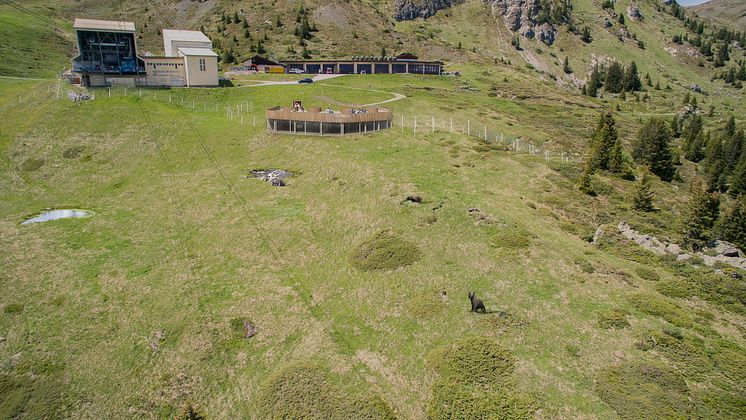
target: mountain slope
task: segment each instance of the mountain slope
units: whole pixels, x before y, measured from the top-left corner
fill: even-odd
[[[712,19],[722,25],[730,27],[737,30],[744,30],[746,27],[746,2],[739,0],[712,0],[703,4],[691,7],[690,9],[700,16]]]

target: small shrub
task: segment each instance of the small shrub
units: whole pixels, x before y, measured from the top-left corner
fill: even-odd
[[[501,228],[496,231],[495,236],[496,245],[500,248],[511,249],[524,249],[530,246],[533,235],[528,232],[513,226],[512,228]]]
[[[363,271],[390,270],[410,265],[414,263],[421,258],[422,253],[417,246],[389,232],[383,231],[378,233],[372,238],[360,244],[350,255],[350,261],[353,266]]]
[[[466,337],[450,345],[439,348],[430,353],[426,361],[427,366],[435,370],[444,378],[450,381],[461,382],[466,381],[470,384],[491,385],[499,385],[504,383],[509,376],[513,373],[515,360],[509,351],[490,339],[482,337]]]
[[[693,321],[687,312],[677,305],[667,300],[650,294],[640,293],[628,297],[628,301],[639,310],[645,313],[663,318],[670,323],[677,326],[687,328],[693,326]]]
[[[63,153],[63,157],[69,159],[74,159],[78,157],[79,157],[80,153],[86,148],[82,146],[75,146],[65,150]]]
[[[581,258],[576,258],[574,262],[575,262],[575,264],[579,266],[583,272],[588,273],[590,274],[595,272],[595,269],[593,265],[588,260]]]
[[[652,281],[656,281],[660,280],[659,274],[654,270],[648,267],[641,266],[636,268],[635,272],[639,277],[643,279]]]
[[[665,418],[690,418],[689,414],[693,408],[693,404],[689,397],[689,390],[683,378],[675,372],[665,367],[649,364],[630,363],[619,366],[615,366],[598,371],[595,376],[595,390],[601,399],[614,409],[619,416],[624,419]]]
[[[256,398],[256,403],[259,410],[258,418],[273,419],[288,419],[293,418],[316,419],[351,419],[355,418],[376,419],[394,419],[395,415],[391,409],[380,397],[373,395],[364,395],[353,396],[337,385],[328,376],[325,369],[314,363],[296,363],[287,366],[278,372],[272,375],[261,385]]]
[[[577,345],[569,344],[565,346],[565,351],[571,356],[576,358],[580,357],[580,349]]]
[[[25,172],[31,172],[35,171],[39,169],[43,166],[45,162],[43,159],[39,159],[29,158],[24,161],[21,165],[21,170]]]
[[[598,323],[599,327],[606,329],[622,329],[629,326],[629,322],[626,318],[630,315],[629,312],[623,309],[614,308],[610,308],[605,310],[598,315]]]
[[[5,314],[13,314],[22,312],[24,308],[24,305],[19,303],[13,303],[5,306],[3,310]]]
[[[429,226],[435,224],[438,220],[436,215],[434,214],[431,214],[421,217],[418,225],[423,226]]]

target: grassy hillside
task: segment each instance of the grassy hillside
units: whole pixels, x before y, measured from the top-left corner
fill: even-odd
[[[353,42],[342,24],[321,19],[324,3],[306,2],[320,31],[310,45],[321,54],[378,53],[387,36],[403,40],[399,48],[446,60],[462,77],[360,75],[340,77],[311,85],[270,85],[216,89],[90,90],[97,99],[79,103],[55,97],[56,81],[0,79],[0,231],[4,252],[0,254],[0,418],[121,417],[294,418],[744,418],[746,373],[746,290],[735,269],[681,263],[650,253],[617,234],[616,225],[623,219],[642,232],[679,242],[691,184],[703,178],[701,165],[681,159],[675,181],[652,181],[656,213],[637,212],[630,203],[638,184],[600,171],[591,180],[597,197],[579,192],[583,156],[601,111],[612,110],[626,154],[642,123],[650,116],[673,116],[687,91],[698,99],[706,127],[718,131],[732,114],[744,129],[744,91],[709,78],[719,70],[672,51],[671,36],[685,30],[678,20],[643,1],[644,22],[626,22],[647,47],[622,42],[601,24],[606,13],[588,0],[574,2],[577,20],[592,27],[593,43],[584,44],[563,28],[554,47],[524,40],[522,52],[510,46],[511,35],[474,0],[425,20],[390,23],[387,3],[333,3],[333,14],[362,24]],[[406,97],[390,103],[395,125],[391,130],[342,138],[272,135],[264,130],[263,109],[301,98],[306,105],[370,104],[393,98],[395,92]],[[30,5],[65,23],[73,15],[107,18],[130,13],[147,23],[158,9],[175,11],[170,16],[216,26],[222,9],[252,8],[251,26],[261,19],[293,22],[297,3],[195,2],[124,3],[115,13],[99,2],[38,3]],[[662,88],[643,87],[650,101],[604,93],[600,99],[579,95],[594,54],[635,62]],[[92,210],[92,217],[28,225],[18,223],[48,207]],[[282,189],[250,177],[252,169],[281,168],[295,173]],[[267,48],[280,54],[294,38],[291,27],[268,32]],[[141,23],[144,46],[157,47],[157,25]],[[487,314],[469,313],[468,290],[484,300]],[[606,233],[596,246],[588,241],[600,225]],[[523,151],[509,151],[505,144],[519,138]],[[258,76],[242,81],[247,85],[278,78]],[[524,152],[529,143],[542,149],[536,156]],[[387,35],[373,36],[383,23],[391,28]],[[561,71],[567,56],[575,74]],[[256,334],[247,339],[246,322],[256,327]],[[732,198],[722,195],[722,208],[732,205]],[[699,84],[705,93],[692,93],[690,84]],[[420,204],[405,200],[412,195],[423,197]]]
[[[746,5],[742,1],[734,0],[712,0],[708,2],[691,8],[697,15],[715,20],[722,25],[730,27],[734,29],[741,30],[746,26]]]

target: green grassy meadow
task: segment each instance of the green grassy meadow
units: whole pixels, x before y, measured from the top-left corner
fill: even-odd
[[[742,289],[679,293],[693,276],[712,276],[711,271],[686,269],[612,238],[606,247],[593,247],[586,240],[598,224],[626,219],[643,229],[671,231],[665,221],[681,209],[676,184],[655,183],[656,194],[672,206],[642,218],[627,208],[628,181],[600,178],[608,192],[594,199],[574,189],[575,166],[544,162],[540,157],[486,148],[476,139],[457,132],[413,133],[411,128],[341,138],[266,134],[261,109],[300,98],[308,105],[366,104],[390,98],[393,90],[409,97],[390,104],[397,115],[450,114],[504,127],[508,135],[533,130],[541,140],[542,126],[566,111],[566,105],[541,98],[514,101],[489,98],[484,91],[466,97],[454,94],[463,83],[477,84],[502,80],[502,74],[489,76],[474,72],[463,79],[367,76],[350,76],[308,86],[286,85],[223,89],[130,92],[98,90],[96,100],[79,104],[45,95],[48,82],[0,80],[1,106],[36,89],[38,95],[6,110],[0,129],[0,235],[3,239],[0,313],[3,406],[0,417],[174,417],[188,404],[210,418],[255,418],[306,415],[325,418],[436,417],[463,418],[468,411],[449,412],[443,407],[490,407],[498,401],[512,401],[500,410],[515,416],[614,418],[632,413],[736,418],[743,414],[744,307]],[[403,267],[369,271],[353,261],[355,248],[382,233],[414,249]],[[465,344],[486,339],[501,346],[493,353],[510,361],[496,389],[470,384],[458,374],[481,375],[463,366],[491,366]],[[94,211],[94,217],[20,226],[21,220],[46,208],[79,208]],[[229,121],[224,112],[199,112],[199,103],[233,106],[251,100],[259,123]],[[296,173],[282,189],[248,177],[251,169],[282,168]],[[489,310],[487,315],[470,314],[466,291],[476,291]],[[596,119],[598,109],[578,105],[572,112],[579,121]],[[244,319],[256,326],[257,334],[248,340],[235,331]],[[525,108],[535,108],[547,118],[532,130]],[[411,193],[423,196],[423,204],[402,203]],[[44,162],[33,171],[23,164],[30,159]],[[623,133],[635,121],[620,117]],[[668,347],[649,345],[649,337],[656,337]],[[476,208],[486,217],[478,219],[468,209]]]

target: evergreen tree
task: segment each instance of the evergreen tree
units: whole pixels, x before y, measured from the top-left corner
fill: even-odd
[[[618,138],[615,126],[615,122],[611,113],[603,113],[600,118],[599,123],[589,143],[589,152],[588,161],[589,167],[593,170],[598,169],[607,170],[613,173],[624,173],[626,168],[621,145]]]
[[[698,162],[704,158],[705,144],[706,146],[703,130],[703,125],[702,118],[698,115],[695,114],[686,126],[682,134],[684,138],[682,145],[683,153],[685,158],[693,162]]]
[[[623,13],[620,13],[618,19],[619,24],[624,25],[625,25],[625,19]]]
[[[248,22],[246,18],[243,19],[242,27],[245,29],[249,28],[249,26]]]
[[[591,97],[596,97],[598,89],[601,85],[599,69],[597,63],[593,68],[591,74],[587,83],[587,95]]]
[[[573,71],[570,66],[569,63],[568,57],[566,56],[564,60],[563,67],[563,71],[567,74],[571,74]]]
[[[617,62],[613,62],[609,67],[606,73],[606,77],[604,85],[606,90],[613,93],[619,93],[622,91],[624,84],[624,70],[621,64]]]
[[[726,167],[726,171],[730,174],[738,164],[743,154],[746,147],[746,142],[744,139],[744,133],[741,129],[725,139],[724,146],[724,156]]]
[[[736,166],[731,177],[731,181],[729,189],[730,194],[735,196],[742,195],[746,196],[746,153],[742,153],[740,161]]]
[[[581,176],[578,187],[580,191],[586,194],[591,196],[595,196],[596,194],[592,187],[591,181],[592,181],[593,170],[591,166],[587,163]]]
[[[386,57],[386,51],[385,47],[382,47],[381,50],[380,56],[381,58]]]
[[[631,92],[638,91],[642,88],[642,84],[639,78],[636,64],[633,60],[626,70],[623,82],[623,87],[626,91]]]
[[[656,118],[652,118],[642,126],[633,144],[633,156],[636,161],[643,163],[649,166],[651,172],[658,176],[662,180],[668,182],[672,180],[675,173],[675,168],[673,154],[670,145],[672,137],[669,127],[664,120]]]
[[[650,186],[650,181],[647,173],[643,174],[643,175],[638,187],[633,196],[633,208],[636,210],[646,212],[651,212],[655,210],[652,202],[653,196]]]
[[[746,250],[746,196],[740,195],[735,198],[732,205],[725,211],[719,221],[717,230],[720,238],[736,245],[742,250]]]
[[[240,23],[239,17],[237,13],[238,12],[234,12],[233,18],[233,22],[236,23]]]
[[[279,28],[283,26],[283,24],[281,20],[279,13],[278,15],[276,15],[275,23],[275,27]]]
[[[683,234],[684,244],[697,251],[701,249],[707,242],[711,238],[712,230],[719,216],[719,195],[716,193],[708,193],[702,185],[695,185],[692,189],[692,195],[685,209],[682,222],[683,226]]]
[[[581,39],[583,42],[588,43],[592,42],[592,38],[591,36],[590,29],[587,25],[582,28]]]
[[[725,191],[727,184],[725,170],[725,164],[723,156],[723,150],[721,138],[717,136],[712,136],[707,144],[704,162],[705,175],[706,183],[708,191]]]

